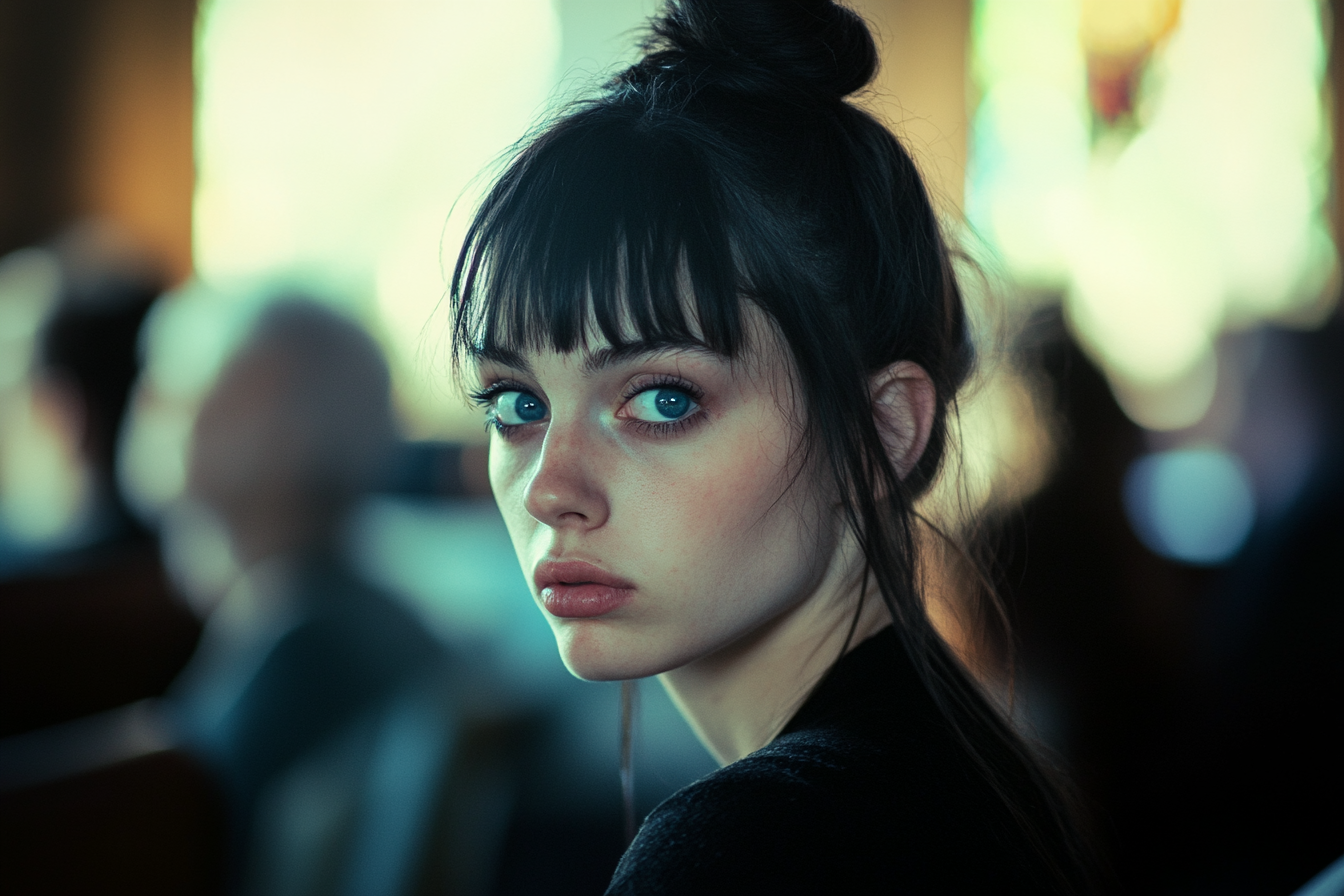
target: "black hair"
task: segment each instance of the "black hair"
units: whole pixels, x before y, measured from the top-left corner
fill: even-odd
[[[530,349],[572,350],[598,334],[611,343],[700,344],[731,358],[747,343],[743,301],[762,310],[789,351],[806,411],[807,446],[828,469],[866,558],[868,571],[921,678],[975,761],[1063,884],[1074,890],[1085,877],[1081,849],[1060,790],[934,629],[917,586],[915,500],[933,481],[946,450],[949,412],[973,365],[974,354],[950,252],[916,166],[889,129],[844,98],[866,86],[877,70],[877,50],[861,17],[826,0],[673,0],[653,23],[640,61],[524,142],[475,215],[453,273],[454,357],[506,356]],[[869,382],[873,375],[901,359],[918,363],[933,379],[937,409],[927,450],[904,480],[893,469],[874,421]]]
[[[54,314],[44,325],[39,342],[39,361],[48,374],[58,376],[78,391],[85,416],[82,450],[100,478],[112,481],[117,441],[140,369],[139,332],[161,288],[155,281],[110,275],[75,290],[69,289]]]

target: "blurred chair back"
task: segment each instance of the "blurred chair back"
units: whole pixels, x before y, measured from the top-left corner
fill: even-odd
[[[530,727],[524,717],[503,714],[486,717],[456,710],[448,673],[438,669],[405,685],[395,697],[347,725],[318,750],[272,783],[259,799],[243,892],[267,896],[401,896],[418,893],[473,896],[490,892],[517,788],[518,758]]]
[[[446,771],[452,760],[456,726],[443,675],[436,673],[412,681],[393,698],[351,722],[328,740],[327,744],[274,781],[259,800],[253,835],[251,866],[245,872],[244,892],[274,896],[307,896],[320,893],[356,896],[393,896],[410,893]]]

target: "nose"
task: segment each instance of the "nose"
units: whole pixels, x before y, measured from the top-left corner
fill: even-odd
[[[554,528],[595,529],[605,524],[609,515],[609,503],[604,481],[600,474],[599,447],[584,426],[584,421],[575,421],[563,424],[553,421],[548,428],[524,492],[524,503],[527,510],[535,519]]]

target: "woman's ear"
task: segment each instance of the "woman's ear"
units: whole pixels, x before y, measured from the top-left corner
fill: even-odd
[[[910,361],[900,361],[885,368],[870,379],[870,389],[875,422],[888,456],[899,477],[904,479],[920,459],[929,440],[936,410],[936,390],[927,372],[919,365]]]

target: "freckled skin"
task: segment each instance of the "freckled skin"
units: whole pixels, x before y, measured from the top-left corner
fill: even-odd
[[[601,680],[647,677],[741,649],[756,633],[818,598],[818,588],[836,553],[841,528],[813,470],[795,477],[801,413],[790,397],[788,369],[776,344],[733,362],[696,349],[675,349],[636,357],[593,371],[584,369],[585,352],[529,354],[527,372],[483,361],[478,371],[482,386],[504,379],[536,395],[550,409],[547,418],[492,437],[489,477],[528,581],[539,563],[547,559],[583,560],[636,585],[631,602],[601,617],[576,619],[548,617],[566,666],[578,677]],[[659,376],[676,376],[700,389],[699,408],[675,431],[655,433],[630,416],[630,392]]]

